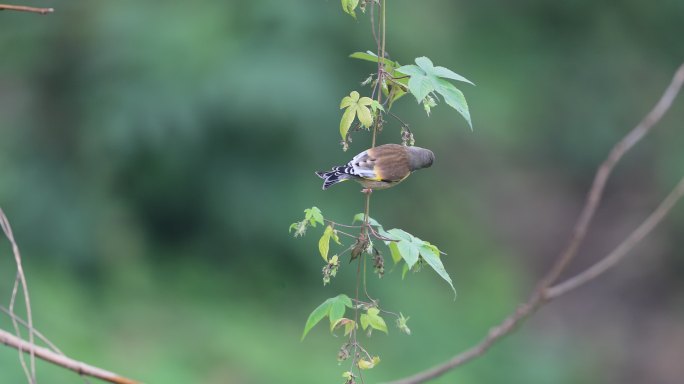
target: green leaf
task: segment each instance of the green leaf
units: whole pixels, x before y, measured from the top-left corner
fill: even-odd
[[[356,115],[356,106],[350,106],[344,112],[340,122],[340,128],[339,126],[341,136],[343,140],[346,139],[347,134],[353,122]]]
[[[400,72],[403,74],[411,76],[420,75],[424,75],[427,73],[426,72],[416,65],[410,64],[411,65],[406,65],[396,68],[396,71]]]
[[[407,264],[404,264],[402,270],[402,280],[405,279],[406,274],[408,273],[410,269]]]
[[[402,256],[400,251],[396,242],[390,242],[389,246],[390,252],[392,259],[395,264],[401,261],[402,260]]]
[[[461,91],[457,89],[454,85],[447,81],[442,79],[438,79],[437,92],[443,96],[446,103],[460,113],[468,123],[472,131],[473,128],[468,106],[465,97]]]
[[[365,216],[365,214],[363,213],[357,213],[353,218],[353,223],[358,222],[356,221],[363,222],[364,222]],[[377,221],[370,217],[369,218],[369,224],[373,226],[381,227],[381,226]]]
[[[377,231],[380,235],[397,241],[384,241],[390,249],[392,258],[396,263],[403,259],[406,263],[402,271],[402,280],[408,271],[415,266],[420,257],[441,277],[450,285],[455,295],[456,293],[452,280],[441,262],[439,249],[435,246],[412,235],[400,229],[395,228],[385,232],[380,229]]]
[[[368,97],[363,97],[359,99],[357,109],[357,115],[362,124],[367,128],[370,128],[373,122],[372,115],[370,110],[367,106],[372,106],[374,100]]]
[[[329,244],[330,240],[333,233],[333,229],[331,225],[328,225],[325,230],[319,241],[318,248],[319,246],[319,251],[324,261],[328,262]]]
[[[364,106],[369,106],[373,103],[373,99],[372,99],[368,97],[362,97],[358,100],[358,104]]]
[[[396,85],[392,85],[391,90],[387,95],[389,99],[389,106],[387,107],[391,108],[394,102],[403,96],[407,93],[402,87]],[[400,79],[402,80],[397,81],[401,83],[406,82],[407,84],[408,80],[406,79]]]
[[[390,242],[389,246],[392,253],[393,260],[395,258],[394,253],[398,252],[407,264],[409,269],[418,261],[419,255],[419,240],[410,234],[400,229],[392,229],[386,232],[390,235],[388,237],[399,241]]]
[[[428,74],[430,74],[431,73],[434,66],[432,62],[429,58],[425,57],[419,57],[415,59],[415,63]]]
[[[422,102],[423,99],[431,92],[436,91],[432,81],[430,77],[423,75],[415,75],[411,76],[408,82],[408,87],[410,91],[415,97],[418,103]]]
[[[440,257],[440,253],[438,249],[433,245],[427,242],[423,242],[420,248],[420,252],[421,256],[425,262],[433,268],[433,270],[449,284],[453,291],[455,296],[457,294],[452,281],[449,275],[445,269],[441,261]]]
[[[309,331],[320,321],[327,316],[331,316],[331,324],[333,323],[341,318],[344,313],[344,306],[352,308],[352,302],[350,298],[343,294],[337,296],[326,300],[315,309],[312,312],[307,319],[301,340],[303,340]],[[340,305],[342,308],[342,315],[339,315],[340,311]],[[332,317],[335,317],[335,321],[332,321]]]
[[[470,115],[467,103],[465,97],[462,92],[451,83],[444,79],[449,79],[468,83],[474,85],[471,81],[447,68],[439,66],[435,67],[430,59],[426,57],[419,57],[415,59],[416,65],[407,65],[396,68],[396,71],[409,75],[408,90],[415,96],[418,103],[423,102],[423,106],[429,116],[431,108],[435,106],[433,102],[424,102],[426,97],[432,92],[436,92],[442,96],[447,104],[461,114],[467,122],[471,130],[473,129]]]
[[[331,304],[331,299],[328,299],[316,308],[309,316],[306,322],[303,334],[300,340],[303,340],[308,332],[319,322],[324,318],[329,315],[329,312]]]
[[[321,223],[319,224],[324,225],[324,218],[320,209],[314,206],[314,207],[306,209],[305,210],[305,220],[309,221],[309,223],[312,227],[316,227],[316,223]]]
[[[466,78],[456,73],[445,67],[437,66],[432,69],[432,73],[436,76],[443,78],[447,78],[458,81],[465,82],[472,85],[476,85]]]
[[[354,11],[358,4],[359,0],[341,0],[341,4],[344,11],[346,13],[350,15],[356,19],[356,15]]]
[[[352,53],[349,57],[358,59],[377,63],[379,61],[377,55],[370,51],[365,52],[356,52]],[[390,66],[394,68],[398,67],[400,65],[396,62],[385,58],[383,58],[382,61],[385,66]]]
[[[379,308],[368,308],[366,316],[367,314],[369,324],[372,328],[383,332],[388,333],[388,329],[384,320],[379,314]]]
[[[376,100],[374,99],[372,100],[370,105],[374,113],[379,109],[380,110],[384,112],[385,110],[383,106]]]
[[[345,109],[340,122],[340,133],[343,140],[347,138],[346,137],[355,117],[357,117],[363,126],[367,128],[371,127],[373,123],[373,118],[369,106],[373,106],[373,100],[368,97],[361,97],[357,91],[352,91],[349,96],[345,96],[340,103],[340,109]]]
[[[341,244],[337,231],[338,230],[333,230],[331,235],[331,239],[335,241],[338,245],[342,245]]]
[[[340,300],[335,300],[331,305],[330,309],[330,313],[329,316],[331,325],[332,325],[337,322],[337,321],[343,317],[346,309],[345,303]]]

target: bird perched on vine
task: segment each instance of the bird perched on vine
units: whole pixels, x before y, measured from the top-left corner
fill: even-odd
[[[357,155],[345,165],[333,167],[331,171],[325,172],[320,171],[315,173],[324,180],[322,189],[324,190],[337,183],[348,180],[353,180],[358,182],[365,188],[364,192],[369,192],[373,189],[385,189],[396,185],[403,181],[414,171],[432,166],[434,159],[433,151],[419,147],[394,144],[386,144],[365,150]]]

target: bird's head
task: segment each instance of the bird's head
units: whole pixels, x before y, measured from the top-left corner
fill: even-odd
[[[429,167],[433,164],[435,158],[434,153],[430,150],[418,147],[412,146],[408,148],[408,152],[409,164],[411,171]]]

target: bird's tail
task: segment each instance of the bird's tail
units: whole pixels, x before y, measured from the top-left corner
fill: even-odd
[[[322,179],[324,179],[324,181],[322,189],[325,190],[329,188],[330,186],[340,182],[348,180],[351,177],[345,166],[338,167],[334,167],[331,171],[326,172],[320,171],[316,172],[316,175]]]

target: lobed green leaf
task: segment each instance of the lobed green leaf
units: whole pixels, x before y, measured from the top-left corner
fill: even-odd
[[[301,340],[303,340],[309,331],[327,315],[330,319],[331,324],[333,324],[338,320],[343,317],[346,307],[352,308],[352,301],[347,295],[341,294],[337,296],[326,300],[315,309],[311,313],[306,322]]]
[[[359,0],[341,0],[341,4],[344,11],[346,13],[350,15],[354,18],[356,19],[355,8],[357,7]]]
[[[419,240],[410,234],[400,229],[395,228],[388,231],[388,237],[399,241],[390,242],[389,246],[393,259],[396,257],[395,254],[399,254],[406,263],[409,269],[413,267],[418,260],[420,251],[419,248],[420,245]]]
[[[303,340],[309,331],[319,322],[324,318],[329,315],[331,304],[331,299],[327,299],[315,309],[312,312],[307,319],[301,340]]]
[[[424,98],[431,92],[435,91],[435,87],[433,82],[431,78],[427,76],[423,75],[415,75],[411,76],[408,82],[408,87],[410,91],[415,97],[418,103],[421,103]]]
[[[416,65],[410,64],[411,65],[407,65],[396,68],[396,71],[400,72],[403,74],[410,76],[422,75],[426,75],[426,72]]]
[[[356,106],[349,106],[344,112],[340,122],[340,128],[339,126],[341,136],[344,141],[352,124],[356,115]]]
[[[373,328],[383,332],[388,333],[388,329],[384,320],[379,314],[379,308],[368,308],[366,315],[367,320],[367,324]]]
[[[365,128],[369,128],[372,126],[373,122],[372,114],[371,114],[370,110],[367,106],[359,104],[357,108],[356,107],[356,112],[359,120]]]
[[[445,78],[468,83],[467,84],[476,85],[466,78],[456,73],[445,67],[437,66],[432,69],[432,74],[438,77]]]
[[[455,296],[457,294],[452,281],[449,275],[445,269],[441,261],[440,257],[440,253],[438,249],[433,245],[427,242],[423,242],[425,243],[420,247],[420,252],[421,256],[426,263],[441,277],[449,284],[453,291]]]
[[[322,225],[324,225],[324,218],[320,209],[314,206],[314,207],[309,208],[304,210],[305,214],[305,220],[307,220],[312,227],[316,227],[316,223],[318,223]]]
[[[402,272],[402,280],[408,271],[412,269],[421,258],[442,278],[450,285],[455,295],[456,293],[452,280],[441,262],[439,249],[435,246],[412,235],[400,229],[391,229],[385,232],[381,228],[377,230],[380,235],[395,241],[385,241],[390,250],[392,258],[395,264],[404,259],[405,263]]]
[[[415,63],[429,75],[434,67],[433,63],[432,62],[429,58],[422,56],[424,57],[419,57],[415,59]]]
[[[462,92],[449,82],[443,79],[437,79],[437,92],[442,95],[446,103],[462,115],[467,122],[472,131],[473,128],[468,106],[465,97]]]

